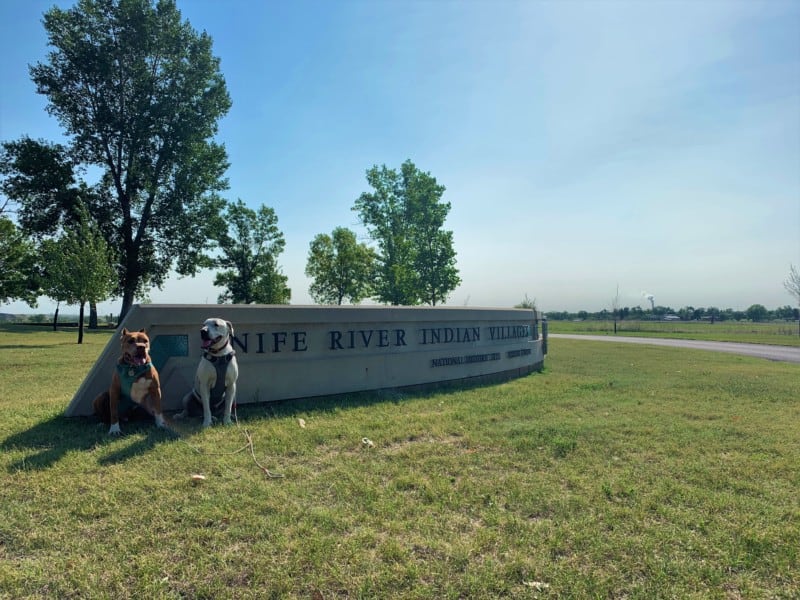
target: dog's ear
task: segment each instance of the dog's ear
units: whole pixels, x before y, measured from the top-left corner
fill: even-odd
[[[229,331],[229,334],[232,338],[234,335],[234,328],[231,322],[229,321],[225,321]]]
[[[123,328],[122,332],[121,330],[120,338],[123,339],[127,336],[128,336],[130,332],[126,329],[128,328]]]
[[[146,329],[144,328],[142,328],[138,331],[141,333],[146,333]]]

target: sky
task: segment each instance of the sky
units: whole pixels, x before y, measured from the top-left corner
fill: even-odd
[[[447,188],[442,199],[452,205],[444,227],[453,231],[461,285],[450,294],[447,305],[510,307],[528,297],[543,311],[609,310],[618,295],[619,306],[650,306],[645,294],[653,294],[655,305],[745,309],[756,302],[770,309],[794,303],[784,286],[792,264],[800,267],[800,1],[633,0],[512,1],[508,0],[176,0],[185,20],[211,36],[233,104],[220,123],[217,139],[225,145],[230,162],[226,198],[274,208],[287,245],[278,260],[292,290],[292,304],[312,304],[304,271],[312,238],[342,225],[366,239],[352,206],[361,193],[371,191],[364,174],[375,164],[397,169],[407,158]],[[1,0],[0,11],[0,141],[27,136],[62,142],[61,129],[30,81],[28,66],[45,60],[48,47],[40,15],[52,5],[73,6],[64,0]],[[149,300],[160,303],[214,303],[222,290],[214,287],[212,271],[193,278],[172,277],[162,290],[152,289]],[[0,312],[52,312],[56,305],[43,297],[35,310],[22,303],[0,305]],[[118,299],[99,305],[101,314],[117,314],[122,301]]]

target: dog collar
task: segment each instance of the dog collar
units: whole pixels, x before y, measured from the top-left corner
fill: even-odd
[[[207,360],[212,363],[218,362],[223,362],[228,363],[232,360],[235,355],[235,351],[231,351],[230,353],[220,356],[216,356],[206,352],[203,353],[203,357]]]
[[[121,376],[124,374],[131,378],[135,378],[145,372],[150,370],[153,366],[152,362],[149,361],[141,365],[131,365],[127,363],[118,363],[117,368]]]

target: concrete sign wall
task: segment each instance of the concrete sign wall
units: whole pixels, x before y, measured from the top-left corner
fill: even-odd
[[[513,377],[541,369],[544,359],[542,340],[536,330],[533,310],[520,309],[354,306],[202,305],[150,305],[134,305],[120,326],[133,330],[145,328],[151,340],[151,356],[161,378],[164,410],[179,410],[182,396],[191,389],[197,365],[202,356],[199,329],[207,318],[220,317],[233,323],[235,334],[234,344],[240,371],[236,401],[241,404],[338,394],[350,392],[424,385],[486,376]],[[108,387],[120,351],[118,336],[113,336],[65,411],[67,416],[91,415],[93,398]]]

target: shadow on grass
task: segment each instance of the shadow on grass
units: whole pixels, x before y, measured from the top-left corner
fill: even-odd
[[[70,452],[79,451],[88,452],[100,447],[137,436],[136,441],[114,450],[98,459],[99,464],[106,465],[124,462],[150,451],[157,445],[178,438],[174,432],[156,428],[151,417],[134,419],[122,424],[123,436],[119,438],[108,436],[108,426],[91,417],[66,417],[59,415],[38,423],[26,430],[11,435],[0,444],[0,450],[23,452],[24,456],[8,465],[8,472],[16,472],[22,470],[44,470],[52,467]]]
[[[137,435],[136,441],[127,444],[99,458],[97,464],[105,466],[126,462],[154,450],[157,446],[166,442],[177,441],[180,437],[169,429],[162,429],[155,426],[152,417],[147,420],[138,420],[134,422],[129,422],[123,431],[122,440]],[[108,426],[102,425],[103,436],[109,437],[106,432]]]
[[[44,470],[50,468],[71,451],[91,451],[136,437],[133,443],[125,443],[98,458],[98,465],[108,465],[122,463],[154,450],[160,443],[184,441],[202,432],[201,417],[194,417],[177,422],[167,417],[168,429],[156,428],[151,415],[140,414],[121,424],[123,435],[119,438],[108,436],[108,427],[93,417],[67,417],[59,415],[38,423],[26,430],[13,434],[0,443],[0,450],[26,452],[22,458],[9,464],[8,469],[12,473],[21,470]],[[253,420],[294,417],[300,414],[321,413],[387,403],[396,404],[405,401],[426,398],[437,393],[466,391],[494,385],[508,379],[477,378],[443,383],[432,388],[419,386],[396,389],[388,389],[310,398],[305,398],[241,405],[234,416],[241,425]],[[219,419],[215,427],[221,427]]]
[[[67,453],[77,450],[90,450],[98,441],[94,432],[96,428],[90,419],[71,419],[61,416],[55,416],[47,420],[38,423],[26,430],[14,434],[5,439],[0,446],[3,451],[21,451],[26,454],[19,460],[11,463],[8,468],[10,472],[29,469],[47,469],[57,462]]]
[[[490,387],[514,380],[541,374],[547,371],[543,369],[510,377],[505,373],[492,374],[465,379],[440,382],[436,384],[426,384],[324,396],[247,404],[238,406],[238,419],[242,421],[267,417],[282,418],[311,413],[321,413],[389,403],[398,404],[404,401],[424,398],[443,393],[455,393]]]

